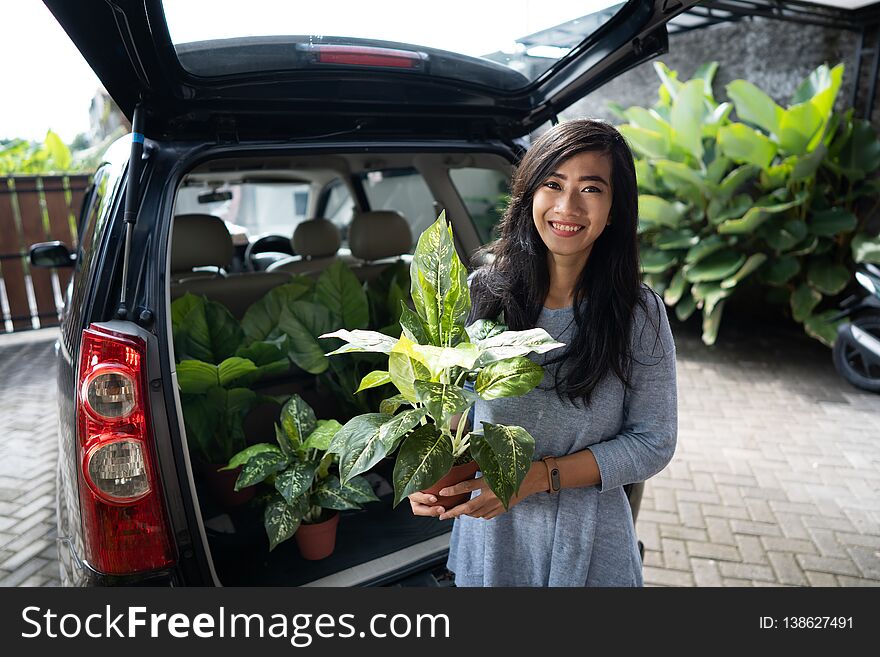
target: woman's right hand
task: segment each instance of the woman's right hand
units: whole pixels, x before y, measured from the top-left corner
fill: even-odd
[[[444,507],[435,505],[437,501],[436,497],[422,492],[415,492],[408,496],[414,516],[432,516],[437,517],[446,511]]]

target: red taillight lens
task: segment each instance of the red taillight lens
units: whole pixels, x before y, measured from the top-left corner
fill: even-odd
[[[380,47],[356,46],[312,45],[308,49],[314,54],[316,63],[329,64],[415,69],[421,67],[422,57],[419,53]]]
[[[77,400],[80,459],[80,495],[86,555],[89,564],[99,572],[110,574],[126,574],[153,570],[170,565],[174,560],[166,516],[157,477],[152,436],[146,402],[145,345],[141,339],[93,326],[83,332],[79,374],[80,387]]]

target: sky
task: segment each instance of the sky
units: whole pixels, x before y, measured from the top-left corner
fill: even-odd
[[[355,34],[355,30],[366,28],[374,38],[397,40],[477,55],[512,48],[513,37],[524,36],[609,5],[621,0],[569,0],[549,4],[544,0],[496,0],[488,2],[453,0],[419,5],[418,20],[387,20],[387,16],[411,15],[415,4],[410,0],[384,0],[372,3],[355,0],[334,0],[334,12],[327,12],[326,4],[259,0],[176,0],[167,3],[166,12],[172,37],[177,42],[251,34],[281,33]],[[100,82],[45,5],[38,0],[0,1],[0,61],[4,62],[2,99],[0,103],[0,139],[19,138],[42,141],[50,128],[69,144],[78,133],[89,130],[88,108]],[[426,11],[438,12],[433,16],[425,16]]]

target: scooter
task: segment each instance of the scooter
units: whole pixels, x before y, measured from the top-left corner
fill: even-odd
[[[867,262],[859,267],[854,277],[864,290],[843,300],[840,305],[841,311],[829,320],[833,322],[845,317],[851,318],[839,326],[837,337],[833,349],[833,362],[838,373],[854,386],[872,392],[880,392],[880,268]]]

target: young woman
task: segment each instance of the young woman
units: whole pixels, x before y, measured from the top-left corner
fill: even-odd
[[[640,280],[637,233],[638,197],[632,153],[617,129],[601,120],[577,120],[558,124],[536,140],[521,162],[512,182],[512,199],[500,225],[500,238],[482,250],[495,257],[471,275],[472,311],[469,321],[500,316],[513,331],[539,326],[567,347],[529,357],[546,367],[543,383],[524,396],[476,402],[475,425],[483,421],[522,426],[535,438],[534,462],[507,511],[480,477],[440,491],[441,496],[475,490],[468,501],[449,510],[436,505],[436,498],[417,492],[409,497],[414,514],[454,520],[448,564],[458,586],[642,586],[642,568],[631,510],[622,486],[649,478],[664,468],[673,456],[677,435],[677,397],[674,342],[662,300]]]

